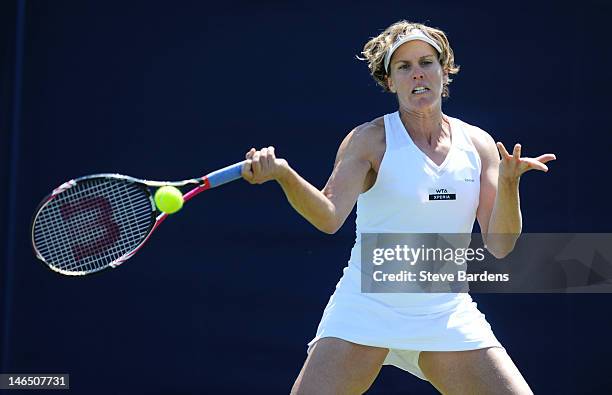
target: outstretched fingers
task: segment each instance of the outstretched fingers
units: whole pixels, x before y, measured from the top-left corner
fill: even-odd
[[[503,160],[504,159],[509,159],[511,156],[508,152],[503,144],[504,143],[498,142],[496,144],[499,152]]]
[[[545,154],[541,155],[534,159],[542,163],[546,163],[552,160],[556,160],[556,155],[554,154]]]
[[[544,164],[557,158],[554,154],[544,154],[534,158],[523,158],[522,161],[526,162],[529,168],[539,170],[546,172],[548,171],[548,167]]]
[[[513,151],[513,155],[512,155],[515,160],[520,160],[521,152],[522,147],[521,146],[518,142],[517,144],[515,144]]]
[[[545,164],[538,160],[533,158],[522,158],[521,161],[522,162],[526,164],[526,170],[533,169],[542,171],[547,172],[548,168]]]

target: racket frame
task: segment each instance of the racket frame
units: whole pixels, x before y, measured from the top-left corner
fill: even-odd
[[[31,241],[35,256],[52,270],[61,274],[71,276],[81,276],[99,272],[109,267],[116,268],[137,253],[148,240],[161,223],[167,218],[169,214],[162,212],[156,207],[153,196],[153,189],[165,186],[173,186],[179,188],[187,186],[195,186],[183,195],[183,201],[187,202],[203,191],[216,187],[239,178],[240,170],[244,161],[235,164],[208,174],[202,177],[176,181],[160,181],[146,180],[115,173],[101,173],[79,177],[66,182],[57,187],[38,204],[31,223]],[[47,205],[64,192],[85,181],[94,179],[105,179],[122,180],[129,183],[135,184],[147,194],[151,205],[151,221],[145,237],[132,249],[110,263],[93,269],[84,271],[72,271],[59,268],[45,260],[35,243],[35,225],[38,217]]]

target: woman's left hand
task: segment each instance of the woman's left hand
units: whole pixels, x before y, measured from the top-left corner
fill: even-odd
[[[535,158],[521,157],[521,145],[517,143],[511,156],[501,142],[497,142],[497,147],[501,155],[501,161],[499,167],[499,179],[516,180],[525,172],[533,169],[547,172],[548,168],[545,163],[546,163],[557,158],[554,154],[544,154]]]

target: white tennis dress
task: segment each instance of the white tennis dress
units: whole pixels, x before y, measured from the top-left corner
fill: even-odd
[[[502,346],[495,337],[488,323],[468,293],[361,293],[361,233],[471,233],[479,200],[481,163],[480,158],[468,134],[468,129],[476,127],[448,116],[451,132],[451,147],[443,163],[438,166],[414,144],[402,123],[398,111],[384,116],[386,149],[374,186],[357,199],[356,241],[347,266],[325,309],[315,337],[308,345],[309,349],[317,340],[327,337],[334,337],[360,344],[387,348],[391,349],[384,363],[404,369],[425,380],[418,364],[419,351],[458,351]],[[455,194],[456,200],[429,200],[430,190],[445,189]]]

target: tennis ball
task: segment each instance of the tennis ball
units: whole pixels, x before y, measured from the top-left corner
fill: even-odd
[[[183,205],[183,196],[180,190],[175,187],[171,186],[163,186],[157,190],[154,197],[155,203],[158,209],[163,212],[169,214],[175,213],[181,209]]]

